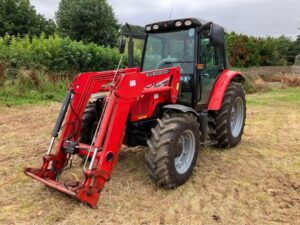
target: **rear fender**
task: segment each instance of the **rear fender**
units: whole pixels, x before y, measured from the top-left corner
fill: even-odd
[[[223,71],[216,81],[210,99],[208,107],[208,110],[219,110],[221,107],[222,103],[226,90],[228,86],[231,81],[239,82],[243,83],[245,81],[245,77],[240,73],[235,71],[230,71],[226,69],[226,70]]]

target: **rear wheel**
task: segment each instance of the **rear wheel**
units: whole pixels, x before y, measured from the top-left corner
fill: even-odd
[[[145,154],[146,164],[146,168],[150,175],[156,182],[160,186],[167,188],[173,188],[181,185],[186,182],[192,173],[197,159],[199,147],[200,137],[199,124],[196,117],[191,113],[166,112],[161,120],[159,118],[156,127],[151,130],[152,134],[151,138],[147,142],[149,149]]]
[[[246,106],[245,93],[243,87],[241,83],[231,82],[226,91],[222,104],[221,109],[217,112],[215,116],[216,128],[216,139],[218,143],[217,146],[223,148],[227,148],[236,146],[241,140],[243,134],[245,122],[246,114]]]

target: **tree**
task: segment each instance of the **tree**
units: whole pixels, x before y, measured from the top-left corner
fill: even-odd
[[[58,29],[59,33],[63,36],[68,36],[74,40],[88,42],[93,42],[101,45],[108,46],[115,46],[117,42],[119,26],[115,17],[112,7],[108,4],[106,0],[60,0],[59,8],[56,14],[56,20],[58,25]]]
[[[15,35],[15,36],[19,35],[24,36],[22,35],[28,34],[31,36],[35,35],[39,35],[43,32],[47,35],[55,33],[56,25],[53,20],[47,20],[41,15],[36,13],[35,8],[31,5],[29,0],[0,0],[0,36],[4,36],[6,32],[10,35]]]
[[[145,33],[145,28],[141,26],[137,25],[130,25],[133,33],[136,34],[140,35],[144,35]],[[129,31],[126,25],[123,25],[121,28],[122,32],[125,33],[129,33]]]

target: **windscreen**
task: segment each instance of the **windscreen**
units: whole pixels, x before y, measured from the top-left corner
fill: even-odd
[[[193,73],[194,67],[194,60],[195,28],[190,29],[164,33],[154,33],[148,34],[144,56],[143,67],[143,71],[153,70],[158,69],[166,68],[175,66],[179,66],[182,74],[188,74]]]

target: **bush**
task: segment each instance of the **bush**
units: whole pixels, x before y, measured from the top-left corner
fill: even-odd
[[[227,46],[229,62],[232,66],[239,67],[264,66],[269,66],[293,64],[295,57],[300,51],[300,41],[292,41],[289,37],[281,36],[277,38],[273,37],[265,37],[267,38],[249,36],[232,32],[226,36],[227,42]]]
[[[62,100],[67,88],[70,83],[70,80],[66,78],[61,78],[57,80],[51,80],[49,75],[44,72],[32,70],[28,70],[20,69],[15,79],[11,80],[6,80],[0,89],[0,104],[12,105],[28,103],[34,103],[44,101],[60,101]]]
[[[300,54],[296,56],[295,59],[294,65],[299,66],[300,66]]]
[[[112,48],[100,46],[93,43],[85,44],[82,42],[73,41],[69,38],[62,38],[56,35],[46,38],[43,34],[39,37],[32,37],[26,36],[22,38],[8,35],[0,39],[0,104],[4,102],[7,104],[17,104],[20,102],[30,103],[42,100],[58,100],[62,99],[69,84],[75,75],[81,72],[94,71],[103,71],[117,68],[121,56],[116,48]],[[141,51],[136,48],[135,55],[135,64],[139,65],[141,55]],[[122,67],[127,66],[127,57],[125,54],[122,63]]]
[[[298,74],[292,74],[282,73],[278,73],[273,76],[263,76],[262,79],[267,82],[276,82],[281,83],[289,87],[300,87],[300,75]]]
[[[16,74],[14,70],[22,68],[31,69],[41,69],[49,72],[68,73],[72,72],[101,71],[115,69],[117,66],[121,56],[116,48],[112,48],[100,46],[93,43],[85,44],[83,42],[73,41],[69,38],[62,38],[56,35],[46,38],[43,34],[39,37],[35,37],[31,39],[28,35],[23,38],[6,35],[6,36],[0,39],[0,61],[3,61],[11,71],[9,73],[10,78],[15,78]],[[139,64],[141,52],[136,53],[135,60],[137,66]],[[127,58],[125,55],[123,62],[123,68],[127,63]]]

